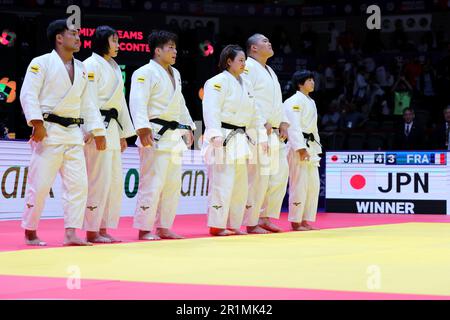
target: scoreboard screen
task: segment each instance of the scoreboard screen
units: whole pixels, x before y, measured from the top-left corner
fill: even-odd
[[[450,166],[448,162],[449,153],[444,152],[331,152],[326,154],[326,212],[353,213],[402,214],[450,214]]]

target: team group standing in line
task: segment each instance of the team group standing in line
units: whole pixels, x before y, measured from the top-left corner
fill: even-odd
[[[123,188],[121,154],[127,147],[126,139],[136,134],[140,160],[140,177],[133,225],[140,240],[179,239],[184,237],[171,231],[181,191],[181,155],[193,144],[195,125],[190,115],[182,93],[180,73],[175,68],[177,35],[166,31],[154,31],[149,35],[150,62],[133,72],[128,109],[120,68],[114,60],[119,50],[118,32],[107,26],[98,27],[94,35],[92,56],[82,62],[72,56],[80,50],[80,38],[77,30],[63,19],[52,22],[47,29],[47,36],[54,50],[31,61],[26,73],[20,97],[27,123],[34,129],[30,140],[32,152],[29,168],[25,210],[22,223],[27,245],[46,246],[37,233],[39,221],[48,195],[57,173],[61,175],[65,233],[64,245],[86,245],[121,242],[108,233],[108,229],[117,229],[120,216]],[[295,72],[291,80],[297,92],[283,103],[280,85],[277,77],[266,61],[274,55],[269,39],[259,33],[248,38],[246,51],[237,45],[228,45],[222,50],[219,63],[220,73],[207,81],[204,86],[203,113],[205,129],[201,152],[207,165],[208,179],[208,227],[211,235],[220,236],[282,232],[270,219],[278,219],[289,178],[289,220],[294,231],[305,231],[314,229],[308,222],[315,222],[320,186],[318,168],[322,151],[317,126],[317,109],[309,95],[314,89],[313,73],[305,70]],[[76,229],[84,229],[87,239],[77,238]]]

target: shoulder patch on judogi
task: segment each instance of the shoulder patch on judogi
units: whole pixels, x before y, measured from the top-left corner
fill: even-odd
[[[300,105],[295,105],[292,107],[293,111],[299,112],[300,110]]]
[[[31,71],[31,72],[36,74],[40,72],[40,67],[38,65],[34,65],[32,66],[31,66],[29,71]]]
[[[146,82],[145,81],[145,77],[140,76],[137,78],[137,82],[142,83]]]
[[[214,84],[213,86],[215,90],[220,91],[221,91],[221,85],[219,84]]]
[[[95,80],[95,76],[94,72],[89,72],[88,75],[88,80],[92,82],[93,81]]]

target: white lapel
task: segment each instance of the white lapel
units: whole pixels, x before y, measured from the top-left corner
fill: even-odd
[[[52,61],[53,59],[54,63],[53,66],[56,67],[57,71],[57,74],[62,74],[63,80],[68,87],[71,87],[72,85],[69,74],[66,68],[65,67],[63,62],[61,58],[56,51],[57,50],[53,50],[51,53]],[[74,80],[75,82],[75,78],[74,76]]]

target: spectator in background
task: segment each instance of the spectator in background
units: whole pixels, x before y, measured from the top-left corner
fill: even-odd
[[[439,105],[435,99],[436,93],[436,72],[431,63],[431,59],[428,58],[423,65],[423,71],[418,78],[416,85],[417,90],[422,101],[422,104],[425,109],[430,111],[432,118],[437,120],[440,114]]]
[[[394,78],[392,74],[388,71],[384,65],[380,65],[375,69],[376,79],[377,83],[380,85],[382,89],[386,91],[387,88],[391,88],[393,86],[394,82]]]
[[[345,131],[349,131],[354,129],[356,128],[360,128],[364,121],[365,120],[361,112],[359,112],[355,103],[349,103],[347,102],[344,106],[344,107],[341,114],[340,121],[340,128]]]
[[[337,109],[338,106],[337,101],[332,101],[334,102],[331,102],[328,108],[327,113],[323,116],[321,122],[323,132],[324,131],[329,132],[333,132],[337,130],[339,125],[340,118],[340,114]]]
[[[315,31],[313,31],[312,26],[308,23],[309,24],[305,24],[305,28],[303,32],[301,33],[300,38],[300,44],[301,52],[307,55],[314,56],[316,52],[317,39],[317,35]]]
[[[450,150],[449,138],[450,130],[450,105],[448,105],[444,110],[444,122],[439,124],[438,125],[435,129],[432,136],[433,148],[437,150]]]
[[[364,70],[364,67],[358,67],[358,71],[357,72],[353,90],[353,97],[355,101],[363,102],[367,100],[368,83],[367,81],[368,77],[368,73]]]
[[[415,57],[405,64],[404,73],[406,80],[410,83],[413,88],[417,87],[416,86],[417,79],[418,79],[422,72],[422,64],[425,60],[424,56],[419,56],[421,57]]]
[[[376,80],[376,76],[374,74],[370,75],[368,80],[367,99],[367,108],[362,112],[367,115],[372,114],[374,110],[377,103],[381,103],[381,100],[377,98],[379,97],[383,97],[385,94],[385,92],[381,87]],[[382,110],[378,110],[377,112],[381,111]]]
[[[405,108],[409,108],[411,104],[411,101],[413,89],[410,83],[406,79],[402,74],[393,86],[392,90],[394,97],[394,115],[402,115]]]
[[[424,130],[415,120],[415,115],[414,110],[410,108],[406,108],[403,112],[403,120],[396,130],[395,137],[395,148],[398,150],[419,150],[423,148],[424,134]]]
[[[350,27],[347,25],[346,29],[340,36],[338,40],[338,46],[340,54],[349,55],[355,52],[355,41],[353,33]]]
[[[337,30],[334,22],[330,22],[328,26],[329,35],[328,46],[328,51],[331,53],[335,53],[337,50],[338,41],[339,35],[339,31]]]

